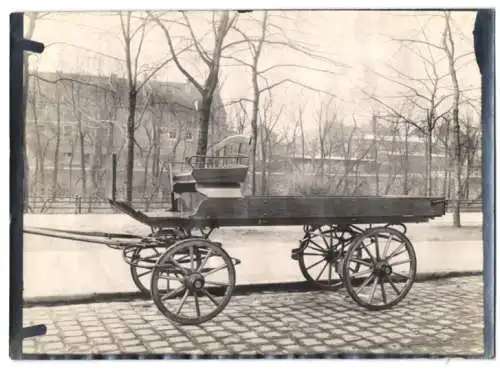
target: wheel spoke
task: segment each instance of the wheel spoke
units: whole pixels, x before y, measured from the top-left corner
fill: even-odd
[[[208,249],[210,250],[208,251],[206,256],[204,260],[197,269],[198,272],[202,270],[200,269],[203,269],[212,253],[212,249]]]
[[[325,270],[329,263],[329,262],[325,260],[325,262],[326,262],[324,267],[322,269],[318,276],[317,276],[316,280],[317,282]]]
[[[189,257],[189,254],[183,254],[183,256],[178,259],[176,259],[180,262],[181,262],[185,259]]]
[[[324,253],[328,252],[328,250],[322,247],[314,241],[313,240],[311,237],[308,242],[316,246],[317,248],[316,250]],[[312,248],[311,248],[311,249],[315,250]]]
[[[197,317],[200,317],[200,310],[199,301],[197,293],[197,291],[195,291],[194,294],[194,298],[196,311]]]
[[[201,289],[201,290],[212,302],[213,303],[218,307],[219,307],[219,303],[218,303],[213,295],[204,288]]]
[[[172,256],[170,259],[173,264],[179,269],[180,269],[183,274],[187,274],[186,273],[185,267],[184,269]]]
[[[382,297],[384,304],[387,304],[387,299],[385,290],[383,281],[380,281],[380,285],[381,289]]]
[[[379,245],[378,236],[375,236],[373,239],[375,243],[376,255],[377,262],[379,259],[380,261],[380,254]]]
[[[369,256],[372,262],[372,263],[376,261],[375,260],[373,256],[368,249],[368,247],[366,247],[372,244],[366,245],[364,242],[361,242],[362,249],[364,249]]]
[[[370,295],[369,303],[372,303],[376,288],[378,284],[379,278],[377,277],[375,277],[375,280],[372,287]]]
[[[373,267],[373,264],[362,259],[356,258],[351,258],[350,261],[356,263],[358,263],[362,265],[367,266],[371,268]]]
[[[228,267],[227,263],[222,265],[216,268],[209,271],[210,272],[205,273],[205,277],[215,273],[219,271]]]
[[[184,285],[182,285],[182,286],[168,293],[163,295],[161,298],[162,301],[166,299],[170,298],[178,294],[183,290],[185,289]]]
[[[384,249],[383,255],[382,259],[385,259],[386,257],[387,252],[391,242],[393,238],[392,234],[387,241],[385,246]]]
[[[373,272],[372,271],[370,268],[369,270],[361,271],[363,272],[358,272],[354,274],[350,277],[355,278],[356,278]],[[355,269],[349,268],[352,270],[353,270]]]
[[[166,276],[160,275],[159,278],[168,280],[171,281],[169,280],[174,280],[180,282],[181,282],[183,281],[179,278],[175,276],[168,276],[168,275]]]
[[[323,254],[315,253],[304,253],[306,252],[302,253],[302,255],[307,256],[323,256]]]
[[[407,260],[401,261],[393,263],[388,263],[392,266],[395,266],[403,264],[409,263],[412,261],[409,259]]]
[[[153,270],[151,269],[152,270],[148,270],[142,273],[137,275],[138,278],[142,277],[148,274],[152,273]]]
[[[186,301],[189,294],[189,289],[186,289],[186,290],[182,298],[181,303],[178,308],[176,312],[176,315],[178,315],[182,309]]]
[[[227,283],[218,282],[214,281],[205,281],[205,284],[207,284],[219,286],[229,286],[229,284]]]
[[[189,249],[190,265],[191,272],[192,271],[194,271],[194,259],[193,250],[193,246],[190,246]]]
[[[308,270],[317,265],[323,261],[325,260],[324,256],[323,258],[313,264],[306,268]]]
[[[374,277],[373,274],[366,278],[360,286],[358,290],[356,291],[356,295],[358,295],[366,286],[373,278]]]
[[[321,238],[322,238],[325,244],[327,251],[332,248],[331,247],[330,245],[329,247],[327,240],[326,240],[324,232],[320,230]]]
[[[393,274],[400,277],[407,279],[407,280],[411,278],[406,275],[404,275],[400,273],[393,271],[392,274]]]
[[[403,242],[385,259],[388,261],[394,257],[401,254],[402,253],[406,251],[405,248],[405,243]],[[401,250],[402,249],[404,250]]]
[[[389,282],[391,286],[399,297],[399,294],[400,296],[401,292],[396,286],[393,281],[391,277],[388,277]]]

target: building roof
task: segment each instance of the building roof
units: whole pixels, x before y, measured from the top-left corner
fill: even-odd
[[[138,103],[140,103],[147,97],[152,104],[163,105],[170,105],[191,110],[195,110],[195,102],[201,100],[201,94],[190,82],[165,82],[152,79],[145,84],[145,88],[138,96]],[[128,79],[114,75],[108,76],[104,75],[84,74],[57,72],[37,72],[35,75],[41,78],[47,83],[60,81],[82,83],[105,91],[116,93],[125,101],[128,94]],[[218,108],[222,100],[217,89],[214,96],[214,107]],[[137,85],[141,85],[142,81],[138,79]]]

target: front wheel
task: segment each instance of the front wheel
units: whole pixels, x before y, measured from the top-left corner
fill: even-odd
[[[188,325],[197,325],[205,322],[217,316],[228,304],[235,286],[235,268],[232,260],[220,245],[204,239],[187,239],[178,242],[170,247],[157,262],[151,278],[151,289],[153,300],[158,308],[166,317],[175,322]],[[162,284],[163,279],[170,285],[166,290]],[[179,257],[184,259],[178,262]]]

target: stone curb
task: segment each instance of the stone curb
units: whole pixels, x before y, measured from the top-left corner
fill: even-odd
[[[22,304],[24,308],[57,306],[96,303],[115,302],[122,302],[145,299],[146,300],[152,299],[138,292],[118,292],[114,293],[100,293],[80,294],[64,296],[63,295],[25,298]],[[288,283],[271,283],[242,285],[236,286],[233,292],[233,296],[237,296],[248,295],[253,293],[274,292],[304,292],[318,290],[306,282],[290,282]],[[483,276],[483,271],[454,271],[450,272],[424,273],[416,275],[415,282],[419,282],[432,281],[444,279],[471,276]]]

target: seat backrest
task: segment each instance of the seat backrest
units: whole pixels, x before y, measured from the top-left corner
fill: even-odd
[[[221,168],[232,167],[235,165],[248,165],[248,157],[250,150],[251,138],[243,135],[233,135],[225,138],[208,149],[204,164],[193,165],[194,167],[201,166],[212,168]]]
[[[246,149],[251,143],[252,138],[244,135],[233,135],[225,138],[208,149],[209,153],[211,150],[212,156],[220,156],[231,155],[227,153],[231,152],[231,150],[235,151],[236,155],[240,154],[242,155],[246,154],[248,157],[249,149]],[[221,152],[227,154],[220,154]]]

